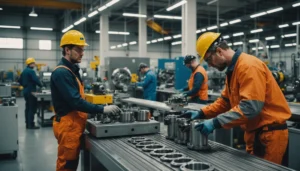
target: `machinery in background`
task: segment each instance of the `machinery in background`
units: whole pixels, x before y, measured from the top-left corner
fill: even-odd
[[[221,72],[213,71],[207,71],[208,79],[208,85],[209,89],[214,91],[218,92],[223,89],[223,88],[225,84],[225,80],[226,76],[225,73]]]
[[[157,76],[158,86],[162,88],[171,88],[175,86],[174,83],[175,85],[175,70],[171,69],[173,70],[164,69],[166,70],[158,70]]]
[[[50,90],[50,86],[51,76],[52,72],[46,71],[40,71],[39,74],[39,78],[41,82],[46,89],[46,90]]]
[[[48,66],[46,64],[42,63],[38,63],[34,64],[36,65],[37,72],[40,72],[43,66]]]
[[[168,97],[168,101],[165,102],[167,106],[168,105],[171,109],[172,110],[178,112],[176,113],[181,113],[179,112],[185,110],[184,107],[188,105],[188,102],[187,97],[184,97],[179,94],[176,94],[172,95],[169,99]]]
[[[85,94],[85,100],[91,103],[96,104],[112,104],[113,102],[113,95],[106,92],[106,89],[104,83],[96,82],[91,85],[92,87],[92,93]]]

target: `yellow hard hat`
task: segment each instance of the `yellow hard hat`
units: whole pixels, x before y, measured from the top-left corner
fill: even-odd
[[[87,46],[89,45],[85,42],[85,38],[84,35],[80,32],[76,30],[71,30],[67,32],[63,35],[61,39],[60,46],[61,47],[65,45],[74,45],[83,46]]]
[[[214,42],[219,38],[221,34],[219,33],[210,32],[206,32],[199,36],[199,37],[196,44],[196,48],[197,52],[200,57],[200,62],[201,64],[203,60],[207,51]]]
[[[31,57],[29,58],[27,58],[26,63],[26,65],[28,65],[32,63],[35,63],[35,59]]]

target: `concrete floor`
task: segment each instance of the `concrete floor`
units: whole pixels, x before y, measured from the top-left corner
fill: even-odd
[[[0,171],[55,171],[56,166],[57,146],[57,142],[53,134],[52,127],[42,127],[37,130],[26,130],[25,127],[24,111],[25,107],[25,102],[23,98],[17,98],[18,109],[19,147],[18,156],[16,160],[10,158],[10,155],[0,155]],[[79,165],[78,170],[79,171],[81,170]]]

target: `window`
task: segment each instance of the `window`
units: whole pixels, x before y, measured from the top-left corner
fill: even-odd
[[[4,48],[19,49],[23,49],[23,39],[21,38],[0,38],[0,48]]]
[[[51,40],[39,40],[39,49],[42,50],[51,50]]]

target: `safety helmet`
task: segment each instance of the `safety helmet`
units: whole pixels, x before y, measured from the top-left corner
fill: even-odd
[[[35,63],[35,59],[31,57],[29,58],[27,58],[26,63],[26,65],[28,65],[32,63]]]
[[[200,62],[201,64],[204,59],[205,55],[206,54],[208,50],[215,41],[219,38],[221,34],[219,33],[210,32],[206,32],[199,36],[199,37],[196,44],[196,48],[197,52],[200,57]]]
[[[62,36],[60,43],[60,47],[64,46],[65,45],[73,45],[84,46],[88,46],[88,44],[86,43],[84,35],[80,32],[76,30],[71,30],[67,32]]]
[[[144,63],[140,63],[139,66],[139,71],[141,71],[141,69],[149,67],[148,66],[148,65]]]
[[[184,59],[184,65],[192,63],[191,62],[191,61],[196,59],[196,57],[192,55],[186,55]]]

